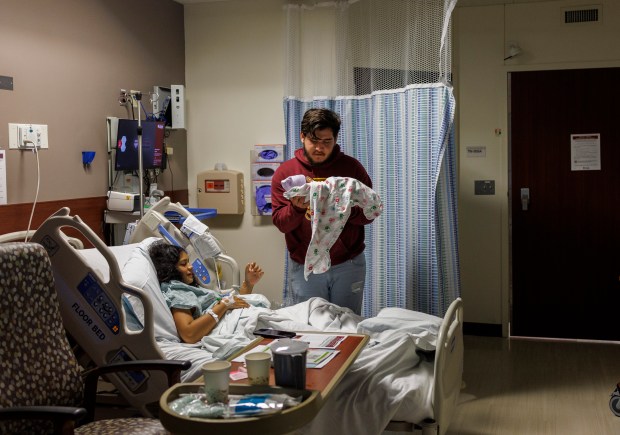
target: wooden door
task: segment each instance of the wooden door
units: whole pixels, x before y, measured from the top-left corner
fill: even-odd
[[[522,72],[511,73],[509,79],[511,198],[512,310],[511,335],[522,336],[606,340],[620,340],[620,68]],[[573,134],[600,134],[600,170],[571,170],[571,147],[581,154],[580,141],[570,141]],[[525,211],[521,198],[521,189],[529,189],[530,199]],[[584,148],[596,158],[596,138]],[[578,160],[579,168],[588,167]]]

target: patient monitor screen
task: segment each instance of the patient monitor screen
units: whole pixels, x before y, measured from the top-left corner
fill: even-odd
[[[138,158],[138,149],[139,145],[138,130],[138,120],[120,119],[118,121],[117,140],[115,156],[115,171],[133,171],[139,169]],[[161,121],[142,121],[142,153],[143,169],[149,169],[162,168],[163,163],[164,143],[164,134],[165,122]]]

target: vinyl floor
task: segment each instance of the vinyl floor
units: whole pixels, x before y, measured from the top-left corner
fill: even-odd
[[[536,435],[556,434],[573,435],[590,434],[605,435],[620,434],[620,417],[614,415],[610,407],[610,398],[620,380],[620,343],[597,343],[466,336],[464,340],[465,348],[463,385],[458,406],[448,430],[447,435]]]

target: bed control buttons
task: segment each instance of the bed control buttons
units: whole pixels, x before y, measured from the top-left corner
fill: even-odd
[[[204,284],[208,284],[210,281],[210,276],[206,267],[200,259],[196,259],[192,264],[194,274],[199,281]]]
[[[89,273],[78,285],[78,289],[87,302],[110,330],[114,334],[118,334],[120,326],[120,321],[119,314],[114,306],[94,276]]]

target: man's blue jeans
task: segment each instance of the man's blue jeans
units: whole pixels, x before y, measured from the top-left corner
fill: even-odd
[[[304,277],[304,265],[296,262],[289,258],[289,279],[288,286],[294,303],[299,303],[314,297],[321,297],[337,305],[350,308],[357,314],[361,314],[362,302],[366,271],[366,260],[363,252],[352,259],[332,267],[327,272],[320,274],[310,274],[307,282]]]

